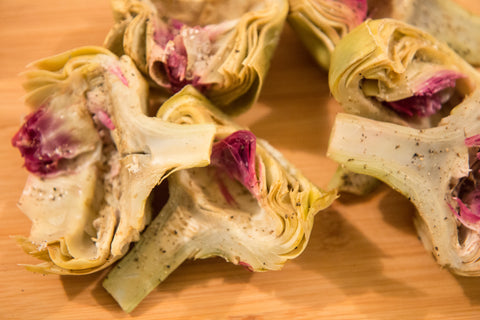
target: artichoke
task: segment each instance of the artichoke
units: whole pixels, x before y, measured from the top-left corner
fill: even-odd
[[[480,74],[447,46],[427,33],[405,23],[390,19],[380,19],[378,20],[367,20],[339,42],[332,56],[332,61],[329,72],[329,87],[334,97],[341,105],[345,112],[383,121],[387,121],[419,128],[428,128],[434,126],[461,101],[480,85]]]
[[[348,114],[339,114],[335,120],[330,139],[327,155],[347,169],[357,173],[370,175],[383,181],[409,199],[418,208],[415,223],[419,236],[427,250],[431,251],[438,264],[449,269],[454,273],[467,276],[480,276],[480,225],[479,188],[476,182],[479,178],[480,116],[480,91],[477,90],[463,101],[449,116],[444,118],[437,127],[425,129],[417,129],[396,124],[378,121]]]
[[[287,0],[239,1],[198,1],[112,0],[115,22],[105,41],[106,47],[119,55],[125,54],[131,57],[140,70],[168,95],[177,92],[187,84],[192,85],[207,96],[216,105],[229,114],[237,114],[251,106],[258,96],[279,38],[288,10]]]
[[[476,66],[480,66],[480,16],[473,14],[454,1],[450,0],[392,0],[388,1],[382,0],[369,0],[369,7],[372,14],[372,18],[392,18],[406,22],[426,31],[434,36],[441,41],[446,43],[468,62]]]
[[[480,74],[451,49],[427,33],[406,23],[390,19],[380,19],[378,20],[367,20],[340,41],[332,54],[332,61],[329,71],[329,84],[332,94],[346,112],[377,120],[386,121],[417,128],[427,128],[434,127],[458,105],[462,100],[473,92],[480,84]],[[349,172],[340,166],[330,184],[331,188],[337,188],[341,191],[359,194],[369,193],[378,183],[373,179]]]
[[[353,29],[364,21],[367,15],[367,0],[289,0],[289,6],[288,21],[302,42],[312,55],[318,64],[323,68],[328,70],[330,63],[330,56],[338,42]]]
[[[306,248],[316,212],[329,206],[336,197],[335,191],[323,191],[313,185],[277,151],[265,141],[257,138],[249,131],[235,124],[228,117],[212,106],[210,102],[191,86],[187,86],[159,108],[158,118],[179,124],[202,123],[216,125],[217,131],[209,166],[178,171],[168,177],[169,197],[166,204],[142,235],[141,239],[107,276],[103,285],[125,311],[131,312],[141,300],[185,260],[191,258],[197,259],[219,256],[232,263],[243,266],[252,271],[279,270],[287,260],[297,257]],[[171,105],[168,101],[176,99],[176,103]]]
[[[105,268],[123,256],[151,218],[151,207],[147,200],[153,188],[169,174],[176,170],[209,164],[215,129],[213,124],[183,125],[173,124],[161,119],[147,116],[148,85],[128,56],[118,57],[102,47],[82,47],[36,62],[35,69],[26,72],[26,101],[34,108],[12,140],[12,144],[19,149],[25,160],[25,167],[30,173],[19,202],[20,209],[33,221],[29,238],[17,237],[26,252],[43,260],[41,264],[26,266],[30,270],[45,273],[68,274],[86,274]]]

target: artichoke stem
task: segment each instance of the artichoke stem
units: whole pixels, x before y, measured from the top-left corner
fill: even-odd
[[[140,240],[133,248],[108,274],[103,283],[104,288],[112,295],[124,311],[130,312],[157,286],[172,272],[187,259],[192,256],[195,250],[192,239],[196,232],[190,225],[191,220],[186,225],[186,217],[190,215],[186,207],[179,205],[171,197],[159,214],[146,229]]]

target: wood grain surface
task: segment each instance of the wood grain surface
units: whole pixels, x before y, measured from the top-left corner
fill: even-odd
[[[347,197],[338,200],[327,210],[318,214],[309,246],[299,258],[287,263],[281,272],[252,273],[219,259],[187,261],[146,298],[134,312],[126,315],[100,285],[106,272],[80,277],[33,274],[23,269],[19,264],[36,263],[17,246],[11,236],[29,234],[30,222],[16,206],[27,176],[18,151],[11,147],[10,140],[27,111],[22,101],[23,91],[19,74],[29,62],[82,45],[101,45],[113,21],[108,0],[0,0],[0,103],[1,107],[0,130],[0,319],[233,319],[237,320],[286,319],[480,319],[480,278],[457,277],[439,267],[418,240],[411,220],[415,210],[406,199],[384,186],[369,198]],[[329,94],[326,73],[318,68],[287,24],[259,101],[246,113],[238,117],[238,122],[249,127],[257,136],[267,139],[317,185],[325,187],[337,166],[325,156],[330,129],[335,115],[341,109]],[[463,0],[459,2],[480,14],[480,1]]]

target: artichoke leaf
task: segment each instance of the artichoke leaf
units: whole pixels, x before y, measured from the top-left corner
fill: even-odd
[[[344,0],[340,1],[336,0],[289,0],[289,11],[287,20],[312,56],[319,65],[327,71],[329,68],[331,55],[335,47],[340,40],[353,29],[364,21],[367,15],[367,0]]]
[[[315,214],[331,205],[336,197],[335,190],[325,191],[316,187],[268,143],[255,137],[252,133],[236,124],[227,116],[213,106],[207,99],[191,86],[187,86],[161,106],[157,115],[161,119],[179,124],[194,122],[215,124],[218,128],[209,166],[177,171],[168,177],[169,197],[167,203],[145,231],[137,244],[108,275],[103,285],[125,311],[130,312],[160,283],[186,259],[200,259],[218,256],[232,263],[243,266],[252,271],[278,270],[289,260],[302,253],[308,242]]]
[[[139,234],[150,220],[151,214],[147,201],[152,189],[169,174],[179,169],[208,165],[215,129],[211,124],[180,125],[147,116],[148,85],[128,56],[118,57],[102,47],[82,47],[34,63],[36,69],[26,72],[26,100],[33,110],[12,140],[12,144],[20,150],[30,174],[19,202],[20,208],[32,221],[30,238],[19,238],[19,242],[27,252],[46,261],[38,265],[26,267],[32,271],[62,274],[81,274],[90,273],[107,267],[125,254],[131,242],[138,240]]]

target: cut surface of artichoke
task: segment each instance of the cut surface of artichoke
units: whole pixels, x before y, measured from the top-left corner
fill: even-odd
[[[12,140],[13,145],[19,148],[31,172],[19,202],[20,209],[33,221],[30,238],[17,237],[25,251],[44,260],[42,264],[26,266],[30,270],[45,273],[70,274],[81,274],[90,273],[106,267],[123,256],[128,249],[131,242],[136,241],[151,215],[147,200],[152,189],[170,173],[178,169],[208,165],[215,129],[212,124],[188,125],[172,124],[158,118],[146,116],[148,91],[147,83],[127,55],[119,58],[102,47],[86,47],[75,49],[34,63],[36,68],[25,73],[26,101],[35,109]]]
[[[324,69],[328,70],[330,63],[330,57],[336,45],[343,37],[357,26],[363,22],[367,15],[367,0],[344,0],[340,1],[336,0],[289,0],[289,11],[287,20],[308,50],[319,65]]]
[[[386,183],[409,199],[416,206],[418,213],[415,223],[419,236],[426,248],[431,251],[437,262],[457,274],[469,276],[480,276],[480,234],[479,229],[464,221],[467,217],[462,218],[462,213],[466,213],[459,199],[466,205],[470,205],[468,198],[460,194],[461,185],[467,178],[475,180],[470,174],[471,170],[478,170],[475,164],[478,151],[478,141],[470,147],[467,142],[472,137],[477,138],[480,133],[479,117],[480,91],[477,90],[454,109],[451,115],[443,119],[437,127],[420,130],[395,124],[368,119],[354,115],[340,114],[336,118],[330,139],[327,156],[338,162],[347,169],[357,173],[370,175]],[[474,210],[475,220],[479,220],[480,214]]]
[[[256,138],[250,132],[244,144],[235,146],[229,141],[222,152],[215,152],[223,141],[248,133],[214,107],[196,90],[188,86],[175,95],[181,103],[171,104],[167,101],[160,109],[158,115],[163,120],[181,124],[196,122],[217,125],[217,132],[211,164],[206,167],[178,171],[168,177],[169,193],[168,202],[144,232],[141,239],[120,263],[107,276],[104,286],[126,312],[131,312],[141,300],[185,260],[220,256],[228,261],[245,267],[252,271],[279,270],[287,260],[297,257],[307,246],[315,214],[330,205],[336,197],[335,191],[324,191],[314,186],[277,151],[265,141]],[[232,172],[239,169],[238,164],[253,174],[238,175]],[[239,151],[241,162],[236,155],[230,160],[229,147]],[[213,159],[227,156],[227,159]],[[229,165],[218,165],[225,162]]]
[[[111,0],[116,23],[105,40],[105,45],[117,54],[126,54],[131,57],[138,67],[153,80],[155,84],[170,94],[178,91],[186,85],[192,85],[205,94],[226,113],[239,113],[250,107],[257,98],[270,64],[270,60],[276,47],[288,10],[288,0],[237,1],[174,1],[150,0],[146,1],[132,0]]]

